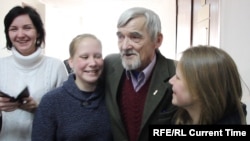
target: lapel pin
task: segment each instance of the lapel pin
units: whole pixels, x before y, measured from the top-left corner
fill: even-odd
[[[159,90],[155,90],[153,94],[154,95],[156,95],[158,91]]]

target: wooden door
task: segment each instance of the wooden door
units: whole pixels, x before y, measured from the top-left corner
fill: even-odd
[[[193,0],[193,15],[192,13],[193,18],[193,22],[192,29],[193,27],[192,40],[192,45],[198,45],[200,44],[211,45],[219,47],[219,4],[219,0]]]
[[[201,45],[208,45],[219,46],[219,0],[177,0],[177,7],[176,14],[177,18],[176,27],[176,58],[177,60],[180,56],[182,51],[191,46],[203,44]]]

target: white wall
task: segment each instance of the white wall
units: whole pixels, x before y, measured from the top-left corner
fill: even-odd
[[[175,0],[120,0],[86,0],[76,5],[64,6],[60,5],[60,7],[56,4],[48,4],[46,8],[46,27],[47,31],[46,46],[46,54],[50,56],[54,56],[62,60],[63,60],[69,57],[68,49],[70,42],[77,34],[86,33],[92,33],[102,40],[103,48],[103,53],[105,57],[108,54],[118,52],[117,39],[116,33],[117,29],[116,26],[119,15],[126,9],[130,7],[136,6],[140,6],[149,8],[155,11],[160,17],[162,21],[162,31],[164,35],[164,39],[163,44],[160,48],[165,56],[169,58],[175,58],[175,36],[171,33],[175,33]],[[170,22],[167,20],[169,19],[173,20]]]
[[[249,64],[250,56],[250,1],[248,0],[221,0],[221,8],[220,15],[221,13],[220,26],[220,47],[225,50],[232,56],[235,61],[237,65],[242,78],[245,83],[243,85],[244,90],[243,101],[248,104],[247,108],[248,112],[247,119],[249,125],[250,123],[250,90],[249,91],[246,87],[247,85],[250,89],[250,63]]]

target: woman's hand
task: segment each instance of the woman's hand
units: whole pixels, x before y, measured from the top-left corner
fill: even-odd
[[[24,98],[23,101],[19,106],[20,109],[33,113],[34,113],[38,105],[36,101],[31,97],[26,97],[28,98]]]
[[[1,111],[10,112],[15,110],[19,107],[20,103],[16,102],[10,102],[10,98],[5,97],[1,97],[0,95],[0,109]]]

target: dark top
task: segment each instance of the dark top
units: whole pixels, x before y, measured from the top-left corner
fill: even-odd
[[[218,122],[215,123],[218,125],[241,125],[241,120],[239,112],[236,110],[233,111],[229,114],[228,115],[224,115]],[[246,104],[242,103],[243,113],[244,111],[245,116],[247,115]]]
[[[73,71],[70,66],[68,62],[68,59],[67,59],[63,61],[68,73],[69,73],[69,74],[73,72]]]
[[[32,134],[32,141],[112,141],[112,137],[111,132],[109,119],[104,100],[104,94],[102,89],[98,89],[94,93],[84,92],[78,89],[74,81],[74,74],[70,74],[68,80],[64,82],[63,86],[49,92],[43,97],[39,106],[35,114],[33,125]]]

